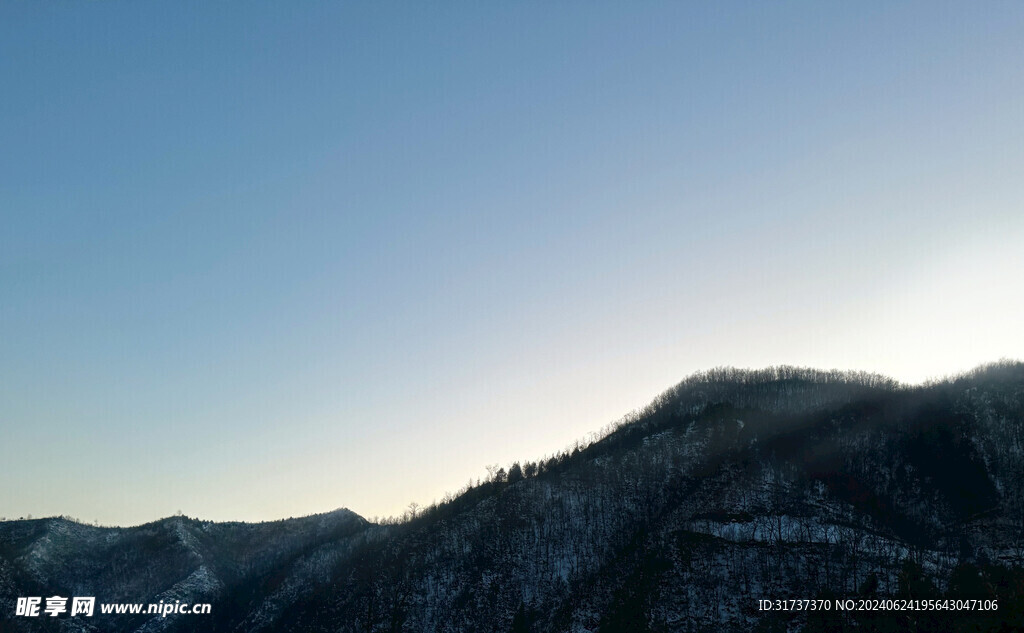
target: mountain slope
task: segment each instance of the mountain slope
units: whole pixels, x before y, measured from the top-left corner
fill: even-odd
[[[541,463],[515,464],[486,482],[401,524],[373,525],[345,513],[258,526],[205,524],[176,518],[116,532],[116,547],[106,544],[112,533],[54,520],[0,524],[0,598],[13,605],[14,597],[93,587],[99,601],[149,601],[158,596],[205,596],[214,614],[148,619],[114,616],[88,622],[100,630],[310,631],[615,631],[880,630],[1019,630],[1024,621],[1024,364],[1002,363],[941,383],[910,389],[880,376],[783,368],[759,371],[717,370],[689,377],[599,442]],[[945,612],[778,613],[758,611],[759,599],[828,597],[997,598],[999,611],[956,614]],[[2,625],[14,630],[52,629],[55,623],[18,617]],[[64,619],[64,630],[75,630],[82,620]]]
[[[265,580],[255,587],[254,580],[270,578],[288,569],[295,573],[324,573],[330,562],[344,554],[344,543],[368,524],[349,510],[340,510],[328,514],[260,524],[202,522],[178,516],[131,528],[98,528],[59,518],[0,523],[0,596],[5,607],[0,630],[52,630],[58,622],[67,630],[89,630],[88,625],[111,631],[160,630],[173,620],[150,615],[128,615],[63,618],[13,618],[14,608],[18,596],[95,596],[98,602],[153,603],[163,602],[216,603],[222,608],[213,618],[240,607],[249,608],[246,598],[256,591],[266,593],[268,586]],[[320,550],[328,542],[327,553]]]

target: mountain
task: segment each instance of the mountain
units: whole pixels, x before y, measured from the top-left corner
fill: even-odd
[[[0,631],[339,631],[594,632],[643,631],[1024,631],[1024,364],[1003,361],[946,381],[911,387],[878,375],[781,367],[757,371],[718,369],[689,377],[599,440],[537,463],[512,464],[481,483],[401,521],[374,525],[348,511],[262,524],[214,523],[176,517],[133,528],[94,528],[58,518],[0,523]],[[15,617],[18,596],[97,596],[97,602],[211,602],[211,614]],[[817,603],[770,603],[788,609],[761,610],[762,600],[815,599]],[[838,610],[847,599],[866,607],[898,607],[902,610]],[[805,610],[810,604],[829,605],[829,610]]]

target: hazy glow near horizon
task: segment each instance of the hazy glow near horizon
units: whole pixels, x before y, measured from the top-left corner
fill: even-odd
[[[694,371],[716,366],[798,365],[876,371],[913,383],[1005,357],[1024,358],[1024,117],[1024,76],[1020,65],[1024,4],[937,6],[931,3],[784,4],[609,3],[405,5],[255,2],[242,6],[222,3],[7,5],[0,11],[0,376],[0,517],[63,515],[128,525],[175,513],[218,520],[274,519],[347,507],[366,516],[399,514],[410,501],[429,503],[498,465],[553,453],[635,409]]]

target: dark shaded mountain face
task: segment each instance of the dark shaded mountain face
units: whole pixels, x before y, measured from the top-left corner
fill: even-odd
[[[669,391],[600,441],[539,463],[518,464],[401,524],[374,525],[347,511],[265,524],[216,524],[177,517],[134,528],[95,528],[60,519],[0,522],[0,631],[352,631],[576,632],[667,631],[1024,631],[1024,364],[1004,362],[943,383],[911,389],[874,375],[781,368],[759,371],[718,370],[696,375]],[[96,596],[98,603],[210,602],[210,615],[14,616],[17,597]],[[761,611],[759,600],[850,598],[864,606],[877,599],[924,600],[967,599],[996,600],[995,611],[902,610],[828,611]]]

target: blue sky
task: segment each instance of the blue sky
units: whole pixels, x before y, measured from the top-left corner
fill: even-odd
[[[914,382],[1003,357],[1023,358],[1024,251],[1024,6],[1009,1],[976,5],[945,3],[35,3],[21,2],[0,10],[0,516],[65,514],[106,523],[134,524],[176,512],[213,519],[270,519],[348,507],[366,516],[399,514],[410,501],[427,503],[485,473],[485,465],[549,455],[643,404],[693,371],[719,365],[793,364],[874,370]]]

